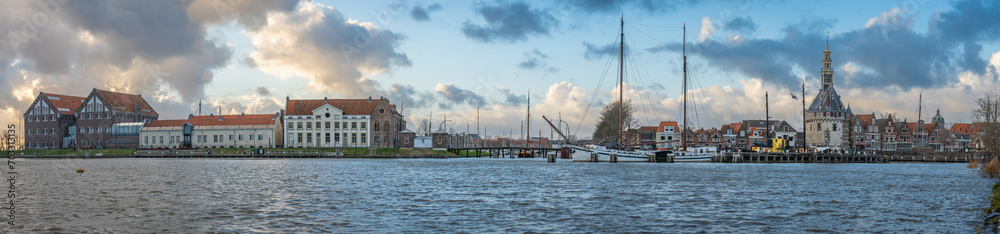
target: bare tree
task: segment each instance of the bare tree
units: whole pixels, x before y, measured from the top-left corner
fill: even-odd
[[[623,128],[622,131],[627,131],[638,128],[638,121],[634,118],[635,108],[630,102],[625,102],[622,110],[624,118],[622,119],[624,127],[617,124],[618,121],[620,101],[616,101],[611,103],[610,103],[602,109],[593,137],[595,139],[619,136],[619,127]],[[611,139],[606,139],[612,141],[616,142],[619,140]]]
[[[420,120],[420,124],[418,126],[418,133],[422,135],[429,136],[432,131],[432,126],[431,122],[427,119],[426,118]]]
[[[973,119],[978,129],[977,130],[978,137],[982,142],[983,146],[994,158],[1000,155],[1000,95],[992,93],[988,93],[983,97],[977,100],[975,109],[973,111]]]

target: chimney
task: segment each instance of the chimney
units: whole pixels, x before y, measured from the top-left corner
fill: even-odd
[[[369,96],[368,101],[369,103],[372,102],[372,98],[373,97]]]
[[[214,113],[212,113],[211,115],[210,113],[210,118],[214,118]]]
[[[241,111],[240,117],[244,117],[246,115],[242,112]]]
[[[324,103],[327,103],[328,102],[328,98],[326,97],[324,97]]]
[[[191,119],[195,116],[193,114],[189,114],[189,119]]]

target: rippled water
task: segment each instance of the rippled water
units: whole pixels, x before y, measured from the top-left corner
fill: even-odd
[[[18,160],[18,232],[358,232],[579,232],[586,231],[609,232],[651,231],[658,232],[801,232],[805,231],[862,232],[972,232],[992,184],[961,164],[728,164],[572,163],[564,160],[553,164],[538,160],[493,159],[330,160],[326,159],[258,160],[160,159],[68,159],[60,160]],[[76,173],[75,168],[84,168],[86,173]]]

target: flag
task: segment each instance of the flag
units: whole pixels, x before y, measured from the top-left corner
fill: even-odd
[[[797,100],[797,96],[796,96],[792,93],[790,93],[792,97],[792,98]]]

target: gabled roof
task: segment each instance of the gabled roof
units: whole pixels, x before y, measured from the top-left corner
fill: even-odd
[[[826,88],[821,90],[814,99],[807,112],[839,112],[848,113],[847,109],[841,101],[840,96],[835,90],[832,85]]]
[[[224,119],[239,118],[268,118],[266,119],[274,118],[278,117],[277,114],[247,114],[243,115],[210,115],[192,116],[188,118],[191,119],[213,119],[218,120],[219,117],[222,117]]]
[[[875,118],[874,114],[861,114],[855,116],[860,120],[862,127],[866,127],[872,123],[872,122]]]
[[[951,132],[956,133],[962,133],[969,134],[972,124],[968,123],[956,123],[952,125]]]
[[[41,92],[39,96],[44,98],[61,114],[74,115],[76,111],[80,106],[85,98],[86,97],[81,97],[65,95]]]
[[[640,131],[657,131],[658,127],[656,126],[641,126],[640,129]]]
[[[138,114],[154,115],[158,115],[148,103],[139,95],[129,94],[97,89],[95,87],[93,94],[100,96],[111,108],[118,112],[122,112]],[[139,109],[140,110],[135,110],[137,104]]]
[[[343,111],[345,115],[369,115],[374,113],[376,107],[381,99],[312,99],[308,100],[305,99],[301,100],[288,100],[286,104],[286,115],[311,115],[313,110],[325,104],[329,104]]]
[[[657,128],[657,132],[665,132],[664,127],[671,126],[673,127],[675,132],[679,130],[679,129],[678,125],[676,121],[661,121]]]
[[[735,131],[733,132],[737,132],[741,130],[742,124],[740,123],[730,123],[729,126]]]
[[[915,132],[919,130],[919,123],[917,122],[906,122],[907,129],[908,128],[911,132],[909,133],[917,133]]]

